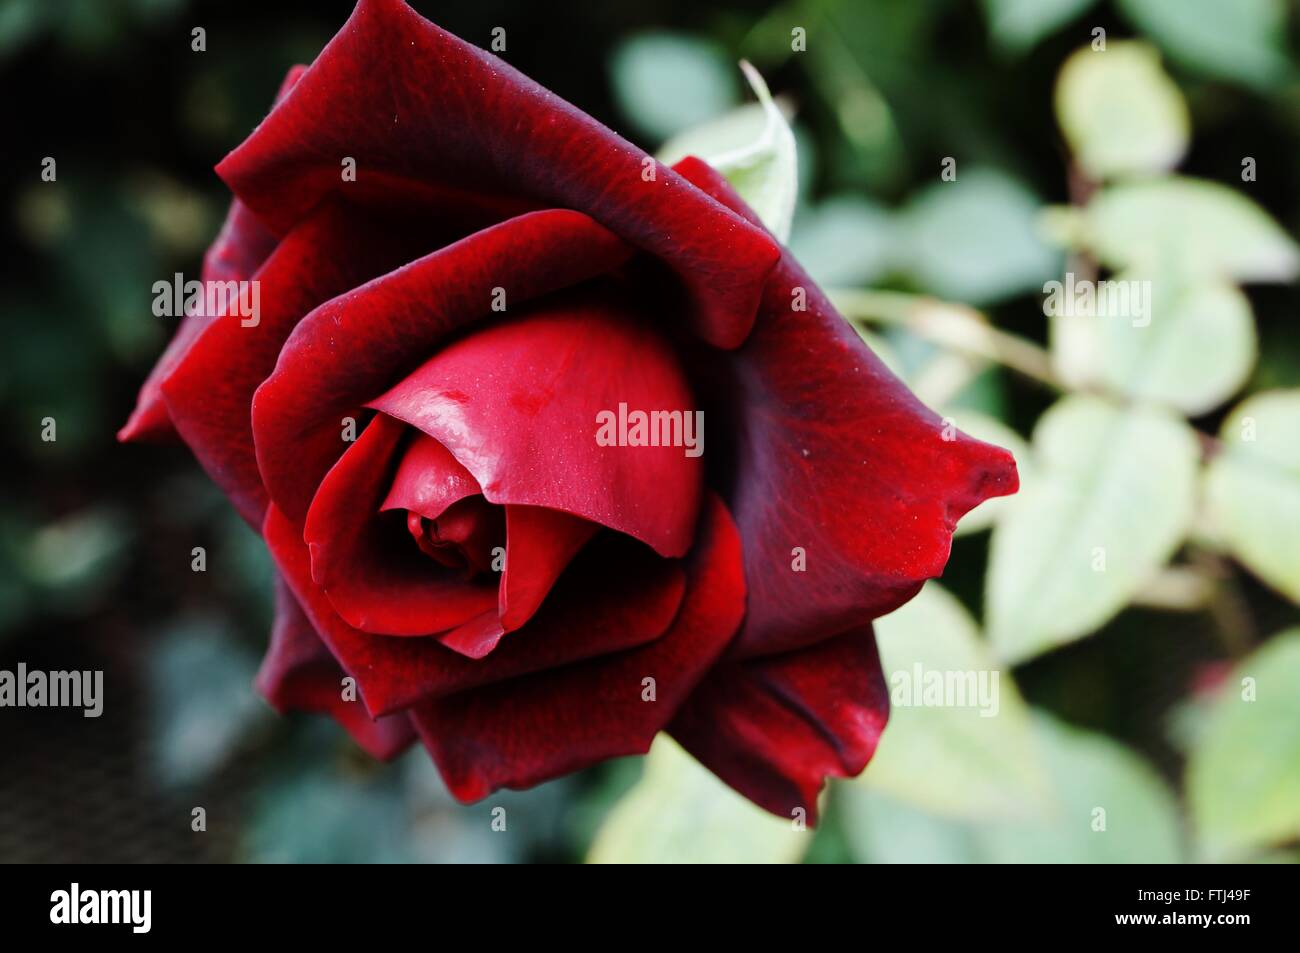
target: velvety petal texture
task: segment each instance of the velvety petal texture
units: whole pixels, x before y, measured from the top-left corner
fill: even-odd
[[[726,399],[737,431],[737,460],[727,498],[744,540],[747,575],[764,583],[753,586],[745,626],[731,654],[744,658],[807,646],[887,613],[913,597],[925,580],[940,574],[947,560],[957,519],[986,498],[1013,493],[1019,484],[1012,454],[952,430],[883,365],[787,253],[768,282],[753,335],[727,362]],[[699,160],[686,159],[676,167],[686,177],[742,214],[753,216],[723,178]]]
[[[816,824],[818,813],[817,796],[826,776],[851,777],[860,773],[870,760],[888,718],[889,698],[872,632],[866,627],[800,650],[756,660],[724,663],[716,668],[685,705],[669,727],[671,734],[706,766],[735,789],[775,814]]]
[[[743,617],[745,588],[736,529],[720,500],[711,497],[702,513],[699,539],[687,565],[686,595],[668,631],[648,645],[580,663],[551,669],[534,677],[432,700],[414,709],[413,721],[452,792],[463,800],[476,800],[501,787],[524,788],[611,757],[645,752],[656,734],[674,714],[725,647]]]
[[[768,234],[721,205],[594,120],[490,54],[439,29],[399,0],[361,0],[351,18],[276,110],[217,169],[224,180],[276,232],[282,235],[328,195],[376,176],[390,188],[408,182],[458,205],[512,197],[543,207],[571,208],[583,212],[621,237],[668,263],[691,290],[697,328],[708,341],[727,348],[739,344],[751,328],[762,286],[780,251]],[[343,182],[339,168],[344,156],[356,159],[357,183]]]
[[[373,719],[359,698],[345,698],[344,674],[284,583],[276,579],[276,615],[267,652],[256,678],[257,688],[278,712],[302,710],[329,714],[341,724],[361,747],[373,756],[385,760],[392,758],[407,748],[416,736],[410,719],[405,712]]]
[[[456,797],[474,801],[501,787],[526,787],[612,757],[642,752],[665,729],[722,779],[770,812],[814,821],[824,779],[861,772],[887,723],[887,696],[870,624],[943,570],[957,518],[984,499],[1016,489],[1011,455],[949,430],[885,368],[716,171],[694,158],[669,169],[495,57],[438,29],[398,0],[364,0],[312,65],[292,70],[269,116],[217,168],[236,196],[202,271],[206,281],[253,282],[258,308],[187,315],[143,388],[122,440],[178,435],[267,544],[277,572],[277,615],[257,686],[276,709],[327,712],[375,757],[390,758],[419,737]]]

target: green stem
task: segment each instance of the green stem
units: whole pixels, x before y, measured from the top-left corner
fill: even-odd
[[[999,363],[1054,390],[1063,391],[1067,389],[1054,372],[1047,351],[1032,341],[993,327],[981,313],[972,308],[924,296],[893,292],[842,289],[829,292],[832,301],[841,312],[856,321],[873,321],[901,326],[919,336],[961,352]]]

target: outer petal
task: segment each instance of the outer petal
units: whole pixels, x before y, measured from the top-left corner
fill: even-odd
[[[213,319],[203,314],[187,314],[181,320],[176,332],[143,384],[133,413],[117,435],[120,441],[166,439],[175,433],[161,390],[163,381],[185,358],[200,335]],[[260,224],[244,204],[235,199],[215,241],[206,254],[201,275],[202,282],[250,279],[276,245],[276,237]]]
[[[342,451],[339,430],[343,416],[357,416],[361,407],[418,366],[449,333],[489,314],[495,286],[506,286],[510,307],[601,274],[626,261],[631,252],[625,244],[583,214],[565,210],[530,213],[483,230],[318,307],[299,324],[285,344],[274,372],[258,389],[253,402],[253,428],[259,469],[271,498],[292,521],[301,521],[320,481]]]
[[[745,587],[740,565],[739,539],[723,504],[711,496],[702,513],[700,540],[689,561],[687,596],[669,632],[650,644],[614,655],[431,701],[416,708],[411,716],[453,795],[464,801],[476,800],[501,787],[524,788],[612,757],[646,752],[656,732],[664,726],[721,653],[743,616]],[[643,700],[645,678],[655,679],[656,700]]]
[[[299,320],[319,304],[401,264],[439,243],[429,228],[413,229],[401,220],[365,213],[351,206],[333,203],[316,210],[287,236],[254,277],[259,283],[260,314],[256,326],[245,326],[238,313],[207,319],[183,360],[168,370],[162,385],[172,420],[201,463],[251,524],[260,526],[267,500],[255,457],[251,420],[251,402],[256,389],[274,369],[280,349]]]
[[[1014,460],[1008,452],[951,431],[885,368],[788,254],[768,282],[756,329],[742,349],[727,355],[731,371],[723,377],[738,430],[736,479],[727,496],[742,536],[751,595],[745,626],[732,651],[740,658],[775,653],[811,644],[881,616],[911,598],[927,578],[940,574],[947,560],[955,521],[984,499],[1014,492],[1018,484]],[[698,160],[687,159],[677,168],[701,187],[748,213],[723,179]],[[807,311],[792,311],[796,288],[803,288]],[[805,552],[806,570],[793,571],[795,547]]]
[[[201,276],[201,281],[249,280],[275,248],[277,240],[274,234],[261,224],[247,207],[236,198],[232,203],[217,238],[205,254]],[[176,435],[161,390],[162,381],[179,365],[210,320],[210,316],[185,315],[174,336],[143,385],[134,412],[118,434],[119,441],[158,439]],[[274,99],[278,104],[303,74],[307,67],[299,65],[290,69]]]
[[[563,207],[581,210],[627,240],[669,262],[691,290],[700,334],[719,347],[739,344],[752,324],[760,287],[779,254],[772,239],[586,115],[489,54],[442,31],[398,0],[362,0],[344,28],[324,49],[293,92],[217,169],[233,190],[279,232],[285,232],[330,192],[378,179],[390,190],[402,182],[432,185],[446,197],[515,197],[536,207]],[[345,155],[357,159],[357,183],[342,184],[338,168]]]
[[[380,509],[393,469],[395,451],[406,425],[380,414],[375,417],[322,481],[307,517],[303,537],[310,550],[313,581],[325,591],[336,611],[351,625],[363,631],[387,635],[422,636],[451,629],[497,607],[497,581],[467,582],[460,574],[438,565],[419,551],[397,514],[381,525]]]
[[[303,710],[329,713],[349,732],[359,745],[374,757],[387,760],[406,749],[415,736],[410,720],[404,713],[372,719],[360,700],[348,701],[343,698],[343,672],[303,613],[297,601],[278,576],[276,582],[276,616],[269,647],[256,679],[257,688],[277,711]]]
[[[703,764],[743,795],[775,814],[789,819],[801,807],[811,825],[817,820],[817,796],[826,776],[851,777],[861,772],[873,754],[888,717],[888,694],[872,632],[868,626],[806,649],[777,656],[719,666],[689,699],[669,727],[671,734]]]
[[[703,457],[689,457],[682,446],[600,446],[597,441],[599,415],[626,405],[629,411],[693,413],[696,405],[676,355],[658,333],[636,319],[634,307],[606,282],[596,288],[554,296],[525,309],[525,314],[474,332],[442,350],[369,406],[404,421],[441,441],[476,479],[491,502],[537,506],[565,511],[640,539],[667,556],[681,556],[690,548],[703,486]]]
[[[537,615],[483,660],[466,659],[432,639],[383,637],[362,632],[346,624],[311,577],[310,559],[300,531],[272,504],[262,531],[279,569],[317,631],[348,674],[356,678],[367,707],[373,715],[390,714],[421,701],[653,642],[665,632],[679,609],[684,587],[683,572],[677,561],[661,559],[641,544],[615,534],[600,535],[581,553]]]

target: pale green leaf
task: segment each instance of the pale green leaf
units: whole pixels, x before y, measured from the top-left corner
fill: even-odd
[[[1300,602],[1300,390],[1269,391],[1251,397],[1232,412],[1221,427],[1224,452],[1211,461],[1206,474],[1205,491],[1207,508],[1214,536],[1224,542],[1232,553],[1258,576],[1296,602]]]
[[[784,242],[789,237],[798,190],[798,175],[795,140],[788,122],[772,98],[760,74],[746,61],[741,66],[757,97],[757,102],[688,130],[665,143],[657,155],[661,162],[670,165],[689,155],[702,159],[724,176],[772,233]]]
[[[1023,823],[981,825],[976,834],[990,862],[1024,864],[1047,863],[1176,863],[1181,859],[1180,832],[1176,805],[1166,785],[1142,758],[1104,735],[1083,731],[1041,714],[1036,720],[1036,738],[1059,796],[1056,813],[1049,821],[1030,819]]]
[[[1033,47],[1039,41],[1080,16],[1086,10],[1095,4],[1098,0],[983,0],[991,36],[1000,48],[1011,53],[1022,53]]]
[[[860,863],[891,864],[968,864],[986,861],[969,822],[950,819],[908,804],[866,786],[849,784],[836,784],[832,789],[851,854]]]
[[[1039,203],[1035,196],[1013,178],[994,170],[958,168],[956,181],[938,181],[917,194],[899,218],[900,265],[919,286],[941,298],[981,306],[1037,289],[1059,271],[1060,256],[1041,239],[1037,227]]]
[[[1188,764],[1187,779],[1190,807],[1202,850],[1211,859],[1222,859],[1300,839],[1300,629],[1293,628],[1276,636],[1237,665],[1222,688]]]
[[[797,862],[810,843],[812,832],[797,829],[793,821],[774,817],[728,787],[664,734],[659,735],[645,759],[645,775],[613,809],[595,838],[587,861],[594,863],[758,863]]]
[[[1249,301],[1234,283],[1209,278],[1182,278],[1174,268],[1151,271],[1128,270],[1097,282],[1076,284],[1068,274],[1055,304],[1050,294],[1044,307],[1050,315],[1053,364],[1073,386],[1098,384],[1110,391],[1136,399],[1169,405],[1193,417],[1218,406],[1245,384],[1257,356],[1255,328]]]
[[[817,283],[824,287],[850,287],[872,284],[890,268],[893,236],[891,215],[887,209],[861,196],[843,195],[828,199],[815,207],[802,209],[794,224],[790,245],[791,252]]]
[[[1192,512],[1198,451],[1197,439],[1182,420],[1154,407],[1119,408],[1097,397],[1079,395],[1063,398],[1040,419],[1033,437],[1034,482],[1003,515],[994,530],[987,583],[988,629],[1000,656],[1009,661],[1021,661],[1082,636],[1105,623],[1129,602],[1146,580],[1167,561],[1186,534]]]
[[[691,36],[665,32],[639,34],[619,45],[610,58],[612,90],[623,112],[647,135],[658,141],[723,113],[734,105],[737,91],[732,67],[724,51],[707,41]]]
[[[1174,863],[1182,858],[1177,808],[1167,787],[1143,759],[1108,737],[1072,728],[1037,711],[1030,722],[1031,731],[1018,757],[1047,774],[1050,794],[1047,812],[1002,818],[959,821],[901,801],[856,783],[839,783],[832,789],[851,851],[858,861],[886,863]]]
[[[1083,227],[1087,245],[1105,265],[1118,271],[1132,267],[1158,271],[1174,259],[1186,272],[1239,281],[1291,281],[1300,269],[1300,251],[1293,240],[1255,203],[1239,191],[1214,182],[1182,177],[1172,177],[1119,184],[1100,191],[1087,206]]]
[[[946,816],[970,818],[1017,817],[1046,810],[1050,803],[1047,777],[1035,762],[1024,754],[1033,747],[1028,711],[1008,673],[1001,670],[977,632],[976,625],[957,599],[931,580],[912,601],[874,623],[891,702],[890,720],[871,763],[856,782],[880,791],[910,805],[923,807]]]
[[[1157,52],[1148,45],[1136,42],[1113,42],[1102,52],[1087,46],[1074,53],[1063,66],[1055,89],[1056,115],[1072,152],[1083,169],[1095,180],[1169,170],[1183,158],[1190,138],[1190,116],[1180,91],[1162,70]]]
[[[1257,87],[1267,87],[1286,77],[1289,71],[1285,47],[1287,13],[1285,0],[1117,0],[1120,10],[1135,27],[1161,45],[1171,57],[1183,65],[1210,76],[1238,80]]]

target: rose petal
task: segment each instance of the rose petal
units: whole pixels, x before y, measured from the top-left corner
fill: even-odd
[[[257,273],[260,306],[256,325],[246,327],[239,313],[207,319],[183,360],[168,371],[162,386],[172,420],[203,466],[253,526],[260,525],[267,501],[254,451],[250,406],[257,387],[274,369],[281,347],[302,316],[321,303],[436,246],[438,239],[426,229],[410,229],[398,220],[386,219],[337,203],[319,209],[292,230]],[[357,234],[367,234],[366,242],[357,243]]]
[[[216,239],[205,255],[201,275],[201,281],[249,280],[277,245],[276,236],[261,224],[244,203],[235,198]],[[201,315],[185,315],[173,337],[142,386],[135,409],[116,437],[121,441],[164,439],[176,436],[161,390],[162,382],[180,363],[211,318]],[[289,70],[274,100],[279,103],[307,69],[300,65]]]
[[[612,757],[646,752],[654,736],[669,720],[723,650],[743,617],[745,592],[738,537],[724,506],[711,495],[702,513],[700,538],[688,561],[688,582],[685,600],[669,631],[662,638],[639,648],[423,703],[412,711],[412,718],[451,792],[462,801],[478,800],[501,787],[524,788]],[[645,678],[654,678],[655,700],[644,700]],[[527,628],[503,644],[503,650],[531,634]]]
[[[602,446],[597,443],[598,415],[626,406],[627,411],[692,413],[696,406],[673,348],[648,324],[636,319],[634,306],[607,282],[597,287],[557,295],[524,308],[521,315],[473,332],[443,349],[370,405],[438,439],[476,479],[491,502],[545,507],[567,512],[643,540],[665,556],[680,556],[690,548],[703,485],[703,457],[689,456],[683,446]]]
[[[119,442],[162,440],[176,436],[161,389],[163,381],[186,357],[197,339],[213,319],[202,314],[187,314],[181,318],[177,330],[143,384],[134,410],[117,435]],[[202,282],[249,279],[276,246],[275,236],[259,224],[247,207],[235,199],[214,244],[207,253],[201,275]]]
[[[362,0],[342,30],[322,51],[293,93],[217,169],[233,190],[281,234],[333,191],[345,191],[377,178],[390,192],[401,182],[435,185],[445,193],[498,198],[515,197],[535,206],[571,208],[584,212],[623,238],[668,262],[691,290],[699,333],[717,346],[736,347],[751,327],[762,283],[779,256],[776,242],[598,123],[495,57],[441,30],[397,0]],[[343,183],[339,169],[343,156],[357,159],[357,182]]]
[[[407,427],[391,418],[377,415],[324,478],[308,513],[303,534],[311,555],[312,577],[348,624],[363,631],[396,636],[421,636],[452,629],[498,606],[498,584],[495,578],[483,582],[467,581],[461,573],[444,568],[423,554],[406,536],[405,525],[382,524],[379,510],[394,467],[394,452]]]
[[[750,661],[726,663],[716,668],[691,696],[668,728],[671,734],[705,766],[746,797],[775,814],[790,819],[801,808],[810,826],[817,821],[817,796],[827,776],[853,777],[862,771],[873,754],[888,717],[888,693],[870,626],[795,652]]]
[[[490,313],[494,287],[507,286],[510,306],[604,273],[626,260],[630,252],[626,245],[585,215],[565,209],[526,214],[483,230],[318,307],[299,323],[285,344],[274,372],[258,389],[253,402],[253,429],[259,469],[272,501],[293,521],[301,521],[320,481],[341,453],[339,430],[342,417],[358,415],[360,407],[417,367],[449,333]]]
[[[436,519],[451,505],[464,498],[480,494],[482,490],[472,476],[439,441],[416,430],[411,430],[413,438],[404,451],[391,485],[381,507],[381,511],[406,510],[431,520]]]
[[[423,699],[441,696],[641,645],[660,637],[671,623],[683,598],[683,571],[676,561],[656,557],[649,548],[616,534],[602,534],[583,550],[537,615],[488,657],[475,661],[456,654],[433,639],[380,637],[359,631],[344,622],[311,577],[310,559],[300,531],[272,504],[262,531],[277,565],[314,627],[349,674],[356,678],[367,706],[373,716],[402,710]]]
[[[1014,459],[1008,452],[952,431],[885,368],[788,254],[770,279],[754,332],[741,350],[727,354],[729,373],[719,375],[738,428],[735,481],[727,497],[745,543],[745,563],[751,594],[745,625],[732,650],[738,658],[776,653],[811,644],[879,617],[912,598],[925,580],[941,573],[949,555],[952,531],[958,519],[982,500],[1014,492],[1018,484]],[[699,160],[687,159],[676,167],[697,185],[741,211],[748,212],[723,178]],[[808,310],[792,311],[795,290],[802,288]],[[805,570],[795,571],[796,548],[804,552]]]
[[[276,577],[276,614],[269,646],[256,679],[256,687],[278,712],[302,710],[329,714],[345,728],[361,747],[374,757],[388,761],[407,748],[416,735],[405,712],[373,720],[361,700],[344,700],[343,672],[302,611],[297,601],[282,580]]]

